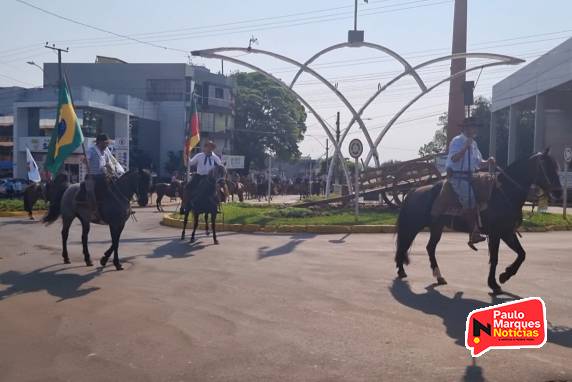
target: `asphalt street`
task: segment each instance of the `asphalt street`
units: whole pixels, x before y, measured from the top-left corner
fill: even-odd
[[[407,282],[395,280],[393,234],[357,235],[259,234],[220,233],[218,247],[202,231],[196,244],[179,241],[180,230],[159,226],[160,214],[150,208],[137,210],[137,221],[129,221],[119,248],[125,271],[84,267],[78,224],[71,229],[69,249],[72,265],[61,263],[60,222],[48,227],[19,218],[0,218],[0,381],[413,381],[572,381],[572,233],[526,233],[523,239],[528,258],[518,274],[503,287],[512,295],[492,297],[486,285],[488,259],[484,244],[478,254],[467,249],[465,235],[446,233],[437,251],[440,268],[449,285],[434,286],[425,250],[427,236],[422,233],[413,247]],[[542,349],[493,350],[473,361],[464,345],[465,318],[470,310],[517,297],[541,296],[546,301],[549,324],[548,342]],[[107,227],[92,227],[90,249],[96,264],[109,243]],[[506,246],[501,247],[500,271],[515,258]]]

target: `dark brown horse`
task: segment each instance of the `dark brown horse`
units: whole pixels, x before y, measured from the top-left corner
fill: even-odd
[[[33,213],[32,213],[34,206],[38,200],[42,199],[47,202],[48,200],[48,191],[50,183],[49,182],[45,184],[41,183],[34,183],[30,184],[24,189],[23,194],[23,201],[24,209],[28,214],[30,220],[34,220]]]
[[[515,262],[506,268],[499,278],[500,282],[504,283],[514,276],[525,259],[525,253],[515,231],[522,222],[522,209],[531,186],[536,185],[552,197],[557,197],[561,190],[557,164],[546,151],[515,162],[499,175],[497,184],[493,190],[487,208],[481,212],[482,232],[488,235],[488,245],[490,260],[490,268],[488,276],[488,286],[496,293],[503,292],[496,280],[496,272],[500,240],[504,241],[517,255]],[[409,193],[401,207],[397,225],[397,246],[395,260],[399,278],[408,277],[403,266],[409,263],[408,252],[417,234],[427,226],[430,230],[430,237],[427,249],[433,274],[439,284],[447,284],[442,276],[436,260],[436,248],[445,226],[461,232],[468,232],[467,224],[457,217],[447,216],[433,218],[431,214],[432,206],[441,190],[443,183],[439,183],[419,188]]]
[[[107,193],[104,197],[100,212],[102,218],[108,224],[112,243],[110,247],[104,254],[100,261],[101,267],[106,265],[112,253],[114,254],[113,262],[117,270],[123,269],[118,256],[118,251],[120,236],[131,213],[131,200],[135,194],[141,202],[147,202],[151,176],[147,170],[135,170],[123,174],[117,181],[110,185]],[[93,266],[88,249],[88,237],[90,226],[91,212],[86,204],[79,204],[76,199],[81,187],[80,183],[71,185],[64,183],[54,182],[54,194],[50,201],[50,206],[47,214],[42,220],[45,224],[50,224],[56,221],[61,214],[63,223],[62,232],[62,255],[65,263],[70,264],[67,248],[67,240],[71,224],[76,217],[82,222],[82,241],[84,260],[87,266]]]
[[[205,214],[205,221],[208,236],[208,215],[211,215],[211,220],[214,244],[219,244],[216,234],[216,219],[218,211],[218,206],[221,200],[225,196],[221,194],[224,188],[223,184],[226,176],[226,170],[221,166],[215,165],[208,175],[201,180],[197,186],[196,190],[190,190],[191,181],[185,186],[181,211],[184,215],[184,219],[183,228],[181,236],[181,240],[185,240],[185,233],[189,215],[192,210],[193,214],[193,230],[190,242],[195,242],[195,234],[198,224],[200,214]]]
[[[152,186],[149,193],[157,193],[156,207],[159,212],[163,212],[164,211],[161,203],[164,196],[168,196],[172,199],[179,197],[182,197],[183,193],[184,184],[180,181],[175,181],[171,183],[158,183]]]

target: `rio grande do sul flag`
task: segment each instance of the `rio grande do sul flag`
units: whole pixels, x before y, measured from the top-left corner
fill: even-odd
[[[195,97],[192,95],[191,108],[190,115],[187,128],[186,135],[184,151],[184,158],[186,164],[192,149],[197,146],[200,140],[200,124],[199,115],[196,103]]]
[[[538,297],[531,297],[474,310],[467,317],[465,337],[465,347],[470,350],[473,357],[477,357],[492,349],[506,349],[539,348],[545,344],[547,339],[547,329],[546,308],[543,300]]]
[[[55,175],[67,157],[73,153],[73,151],[83,143],[84,139],[73,105],[66,80],[62,80],[59,89],[59,98],[56,122],[50,141],[48,148],[45,165],[47,169]]]

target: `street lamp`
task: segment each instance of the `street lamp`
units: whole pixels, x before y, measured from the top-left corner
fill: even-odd
[[[35,61],[27,61],[27,65],[28,64],[32,66],[34,66],[38,68],[43,72],[44,71],[42,67],[34,62]]]

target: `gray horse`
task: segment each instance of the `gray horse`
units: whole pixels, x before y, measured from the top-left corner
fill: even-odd
[[[128,171],[115,182],[109,186],[109,190],[105,196],[100,211],[102,219],[108,224],[110,230],[112,243],[100,261],[101,266],[105,266],[112,252],[114,253],[113,263],[117,270],[123,270],[118,255],[118,249],[120,237],[131,211],[130,203],[133,195],[137,194],[138,200],[147,203],[151,177],[148,171],[144,170]],[[53,198],[50,202],[48,213],[41,220],[48,225],[55,222],[61,214],[63,224],[61,233],[62,237],[62,255],[65,263],[70,264],[67,248],[67,240],[71,224],[76,217],[82,222],[82,242],[84,259],[87,266],[93,266],[88,249],[88,236],[90,228],[90,221],[91,213],[87,205],[82,203],[77,203],[76,198],[81,186],[80,184],[59,183],[54,185],[55,189]]]

